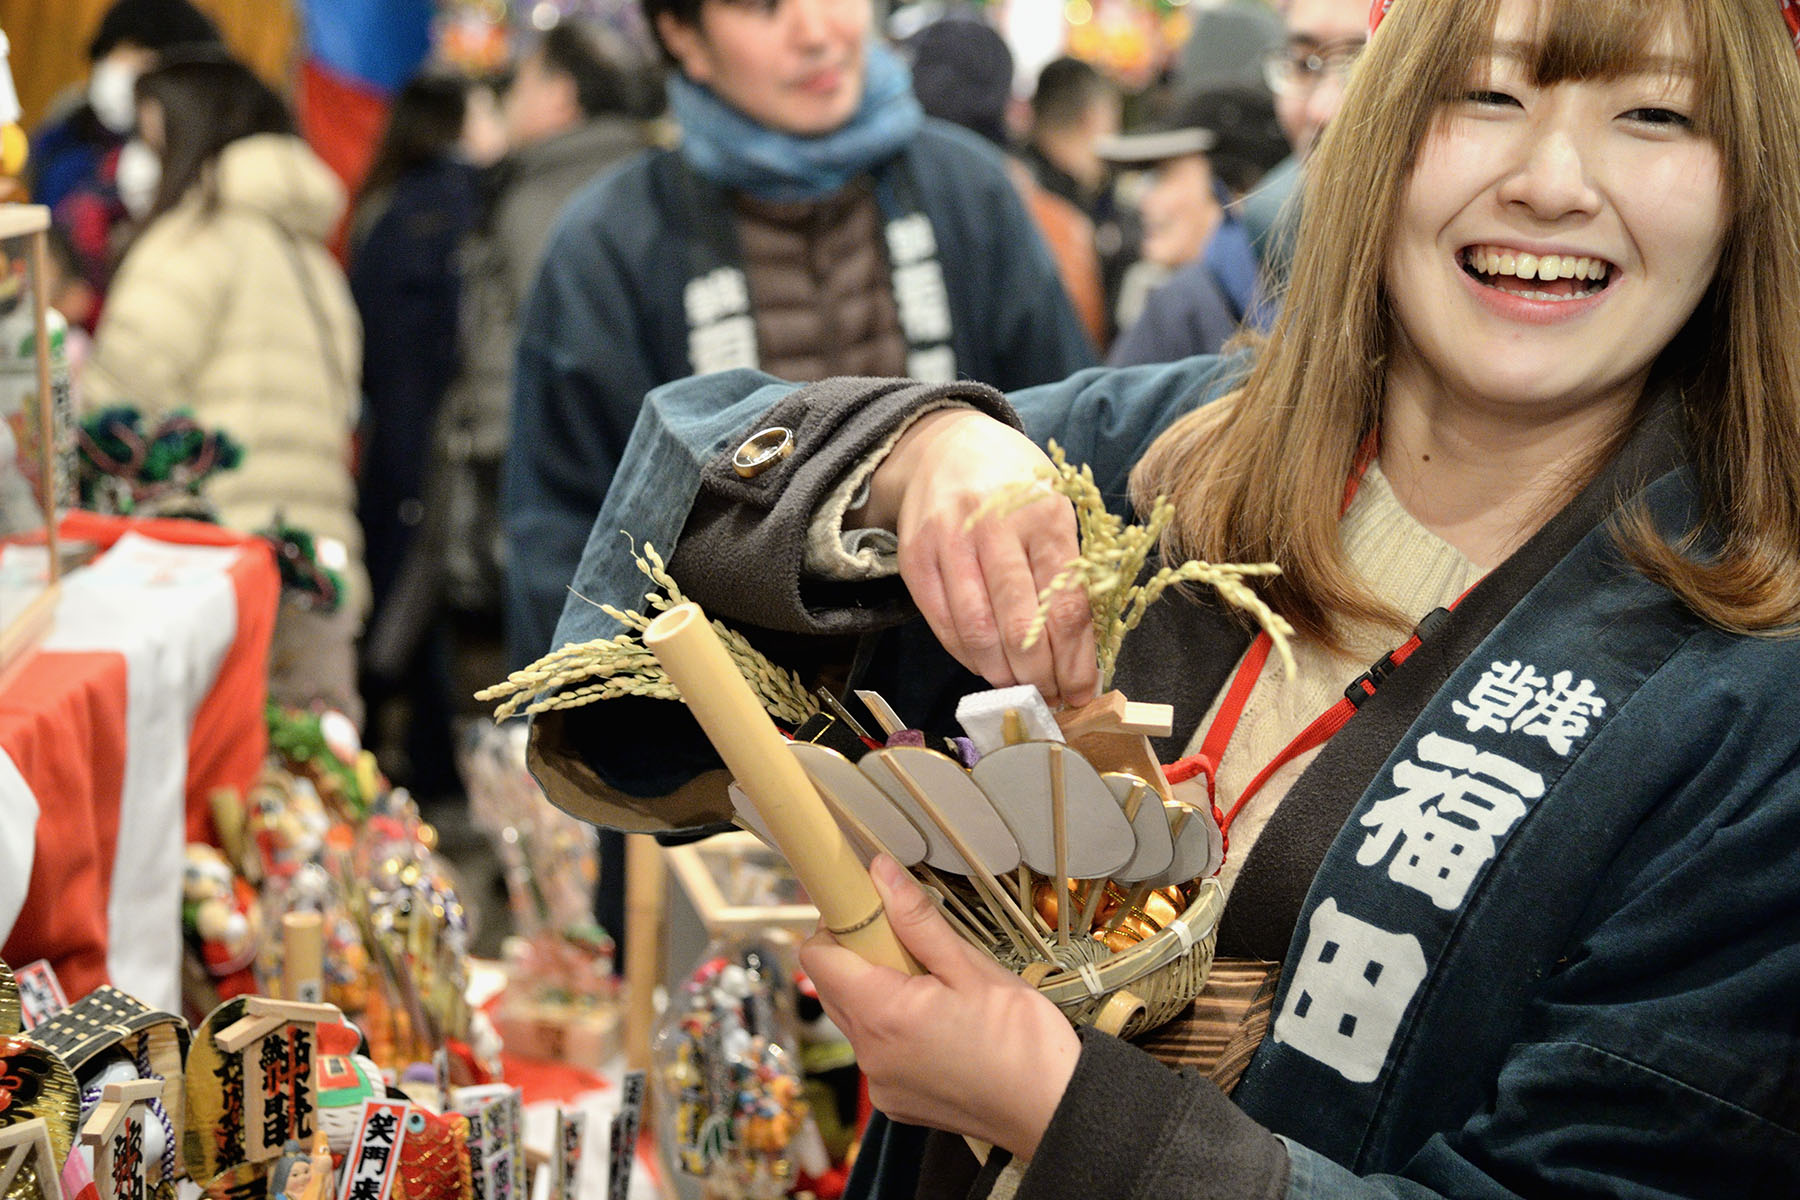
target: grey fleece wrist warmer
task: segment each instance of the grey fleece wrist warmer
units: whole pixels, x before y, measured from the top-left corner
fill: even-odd
[[[921,408],[953,399],[1018,429],[1021,424],[998,390],[978,383],[923,384],[913,380],[834,378],[797,389],[775,404],[744,436],[775,425],[792,431],[796,447],[788,457],[749,480],[738,476],[730,460],[736,443],[703,468],[700,493],[669,566],[684,591],[720,620],[784,632],[827,635],[860,634],[890,626],[912,615],[911,605],[897,586],[821,584],[804,578],[805,533],[832,488],[894,430]]]

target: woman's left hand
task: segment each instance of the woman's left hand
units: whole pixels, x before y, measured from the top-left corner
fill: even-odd
[[[930,898],[891,857],[877,857],[870,872],[898,938],[928,974],[911,977],[861,959],[821,928],[800,950],[801,963],[814,982],[828,1015],[850,1040],[869,1083],[871,1103],[894,1120],[943,1129],[1003,1147],[1022,1160],[1032,1156],[1073,1074],[1081,1046],[1069,1022],[1049,1000],[957,935],[936,910]]]

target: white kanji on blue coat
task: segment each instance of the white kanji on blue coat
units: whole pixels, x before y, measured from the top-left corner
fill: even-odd
[[[1547,680],[1534,666],[1515,661],[1493,662],[1469,692],[1466,700],[1452,702],[1452,711],[1465,718],[1467,731],[1519,732],[1543,738],[1559,755],[1568,756],[1575,741],[1586,736],[1592,718],[1603,714],[1607,701],[1596,694],[1593,682],[1585,678],[1576,683],[1570,671],[1560,671]]]
[[[944,341],[950,337],[952,325],[947,288],[940,264],[934,258],[896,267],[892,271],[893,289],[900,321],[908,341],[915,345]]]
[[[1357,862],[1370,867],[1392,854],[1388,869],[1389,879],[1425,893],[1440,908],[1453,911],[1461,905],[1474,878],[1495,853],[1498,842],[1526,812],[1526,802],[1544,795],[1542,776],[1504,757],[1434,733],[1427,733],[1417,744],[1418,761],[1404,761],[1394,766],[1393,782],[1402,792],[1375,804],[1358,822],[1371,830],[1356,853]]]
[[[1416,936],[1389,932],[1340,911],[1334,898],[1326,898],[1310,916],[1306,943],[1271,1036],[1326,1065],[1354,1083],[1368,1083],[1379,1076],[1406,1009],[1426,975],[1426,960]]]
[[[720,267],[685,284],[683,299],[685,314],[690,328],[709,326],[735,315],[747,313],[750,309],[747,280],[742,270],[731,267]]]
[[[907,265],[936,257],[937,251],[934,231],[929,218],[923,213],[912,213],[891,221],[887,226],[885,232],[891,262],[898,265]]]
[[[727,318],[705,326],[692,329],[689,334],[689,358],[695,374],[704,374],[744,367],[753,368],[758,365],[758,351],[754,321],[747,315]]]
[[[952,383],[957,379],[955,351],[948,345],[938,345],[910,352],[907,359],[907,373],[910,378],[933,383]]]

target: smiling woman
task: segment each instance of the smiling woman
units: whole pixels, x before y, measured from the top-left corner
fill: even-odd
[[[1384,470],[1407,493],[1443,489],[1459,476],[1457,512],[1420,517],[1478,562],[1497,563],[1534,530],[1529,515],[1565,498],[1567,483],[1551,479],[1548,494],[1523,493],[1481,515],[1466,513],[1469,485],[1508,488],[1494,472],[1516,473],[1520,463],[1491,458],[1494,439],[1536,441],[1570,464],[1590,459],[1631,421],[1657,357],[1691,316],[1715,277],[1728,220],[1718,144],[1694,123],[1698,106],[1687,29],[1666,19],[1644,49],[1618,47],[1608,75],[1556,80],[1531,62],[1540,56],[1576,57],[1570,48],[1540,48],[1542,15],[1530,0],[1502,0],[1493,53],[1470,67],[1460,96],[1446,105],[1424,141],[1404,195],[1384,274],[1397,325],[1383,413]]]
[[[850,687],[877,687],[920,729],[946,728],[930,706],[958,688],[878,575],[897,570],[918,613],[950,657],[996,686],[1032,683],[1054,702],[1081,705],[1097,686],[1090,615],[1080,596],[1055,604],[1043,640],[1025,644],[1040,592],[1075,553],[1072,511],[1054,499],[996,518],[985,501],[1041,469],[1050,437],[1091,466],[1100,492],[1175,503],[1163,557],[1280,564],[1260,593],[1298,629],[1292,679],[1266,663],[1231,617],[1203,599],[1167,598],[1123,646],[1115,677],[1133,699],[1173,704],[1173,732],[1156,745],[1180,799],[1230,815],[1218,955],[1280,968],[1271,1013],[1210,989],[1202,1040],[1255,1050],[1228,1100],[1207,1074],[1169,1071],[1134,1046],[1062,1023],[1047,1000],[958,940],[926,895],[887,859],[872,871],[896,934],[928,974],[904,978],[817,934],[801,956],[831,1016],[852,1040],[879,1110],[849,1194],[886,1197],[984,1195],[1004,1168],[1017,1197],[1692,1196],[1789,1192],[1800,1173],[1800,1033],[1791,1017],[1800,975],[1800,741],[1790,694],[1800,663],[1800,347],[1790,325],[1800,269],[1800,70],[1781,0],[1394,0],[1310,160],[1301,238],[1279,324],[1251,357],[1092,373],[1004,397],[978,385],[841,381],[793,390],[763,376],[712,377],[662,389],[649,400],[599,525],[674,546],[671,575],[718,618],[785,634],[881,634],[859,648]],[[652,702],[615,701],[538,718],[533,766],[554,799],[585,812],[694,825],[730,812],[687,725]],[[747,485],[717,451],[771,425],[796,431],[792,455]],[[623,607],[636,603],[633,573],[598,536],[572,590]],[[1002,1150],[980,1174],[958,1144],[925,1128],[991,1141]],[[559,632],[575,642],[616,632],[576,605]]]
[[[1708,515],[1737,517],[1725,554],[1707,563],[1682,557],[1632,519],[1631,553],[1708,617],[1733,628],[1781,626],[1800,616],[1800,576],[1774,547],[1800,544],[1800,501],[1758,481],[1789,478],[1800,447],[1788,395],[1800,388],[1800,368],[1776,298],[1800,283],[1793,247],[1800,236],[1800,128],[1785,113],[1800,111],[1800,86],[1777,0],[1747,4],[1669,0],[1477,0],[1449,5],[1396,4],[1390,22],[1407,32],[1373,40],[1340,117],[1320,143],[1284,318],[1248,382],[1245,396],[1291,397],[1273,429],[1259,406],[1190,413],[1146,457],[1135,477],[1140,499],[1163,491],[1181,500],[1169,552],[1224,561],[1279,559],[1285,569],[1270,598],[1304,629],[1326,634],[1331,612],[1355,621],[1379,614],[1340,567],[1337,486],[1362,436],[1383,425],[1383,470],[1429,469],[1436,481],[1406,480],[1404,490],[1450,491],[1484,558],[1518,544],[1574,493],[1635,421],[1655,364],[1664,387],[1707,381],[1694,431]],[[1479,247],[1518,260],[1570,254],[1607,263],[1599,294],[1556,307],[1470,279],[1465,255]],[[1488,402],[1486,428],[1445,427],[1450,444],[1420,445],[1383,408],[1390,395],[1409,413],[1442,385]],[[1536,435],[1500,420],[1492,404],[1516,388],[1547,401]],[[1611,415],[1573,402],[1611,384],[1619,385]],[[1334,463],[1331,472],[1293,472],[1293,462]]]

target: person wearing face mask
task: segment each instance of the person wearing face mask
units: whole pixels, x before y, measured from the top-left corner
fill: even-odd
[[[133,405],[152,423],[176,408],[189,408],[200,425],[226,433],[244,448],[239,466],[208,478],[202,493],[227,527],[254,533],[279,522],[312,534],[323,566],[337,570],[343,584],[335,611],[284,604],[277,622],[269,692],[279,702],[305,708],[316,700],[360,720],[353,642],[370,599],[350,468],[350,437],[360,404],[361,327],[347,282],[324,244],[345,208],[344,190],[337,178],[296,133],[288,107],[246,66],[221,52],[167,57],[137,81],[139,131],[163,162],[154,202],[124,256],[99,325],[84,381],[86,407]]]
[[[34,202],[51,207],[54,222],[68,233],[90,286],[102,297],[118,250],[119,229],[146,211],[155,191],[156,155],[132,137],[136,122],[135,83],[139,76],[173,48],[219,45],[221,35],[211,20],[186,0],[118,0],[103,15],[87,47],[91,69],[84,88],[55,105],[33,135],[27,180]]]

